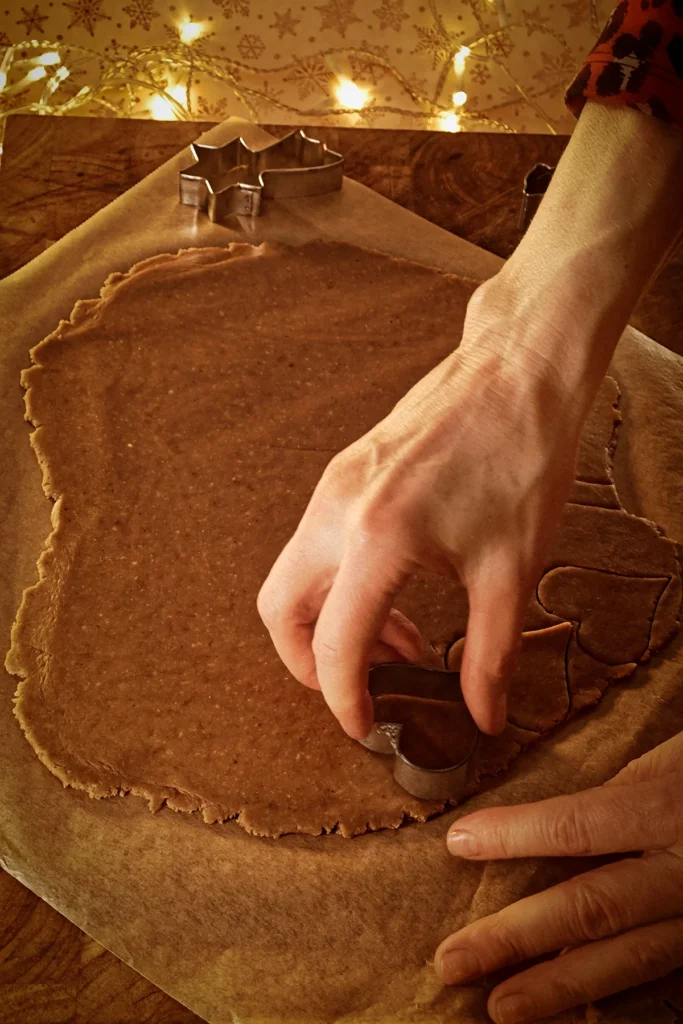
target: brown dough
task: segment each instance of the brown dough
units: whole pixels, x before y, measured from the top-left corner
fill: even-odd
[[[587,653],[602,662],[612,665],[641,661],[649,647],[652,620],[659,601],[669,582],[668,578],[642,578],[582,568],[565,568],[554,569],[545,575],[539,585],[538,591],[541,602],[548,611],[579,623],[577,638],[580,647]]]
[[[566,653],[572,630],[571,622],[561,622],[556,625],[523,633],[517,663],[510,680],[510,691],[508,718],[510,724],[526,731],[538,733],[547,731],[567,717],[570,709],[570,703],[566,667]],[[465,639],[459,639],[448,652],[447,668],[457,671],[460,667]]]
[[[238,244],[156,257],[108,280],[99,299],[77,304],[71,318],[31,352],[35,365],[22,376],[46,493],[55,500],[52,533],[40,562],[40,581],[24,593],[7,667],[22,677],[15,710],[40,759],[64,782],[100,797],[129,791],[182,811],[200,810],[209,823],[235,817],[245,829],[263,835],[338,830],[345,835],[400,825],[406,816],[423,820],[443,806],[412,799],[393,781],[391,759],[369,753],[344,735],[318,695],[292,681],[278,659],[255,612],[255,595],[277,554],[291,534],[327,461],[386,414],[405,391],[453,348],[474,283],[347,245],[317,242],[298,248]],[[571,566],[672,580],[654,613],[650,646],[663,643],[676,626],[681,583],[673,547],[652,525],[615,508],[569,505],[548,567]],[[427,636],[427,655],[438,662],[465,627],[467,598],[457,582],[422,576],[413,580],[399,602]],[[608,379],[597,401],[581,463],[590,482],[610,485],[607,450],[613,444],[616,386]],[[539,726],[479,744],[476,773],[495,774],[557,718],[556,696],[523,720]],[[530,625],[558,627],[558,618],[532,601]]]

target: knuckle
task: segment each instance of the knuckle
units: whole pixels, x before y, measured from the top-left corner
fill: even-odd
[[[586,818],[577,808],[571,806],[551,818],[547,824],[547,838],[550,848],[559,854],[582,856],[590,855],[593,851],[593,843],[590,832],[590,825]]]
[[[472,326],[472,322],[476,322],[486,311],[488,303],[488,297],[491,286],[487,286],[485,281],[473,292],[468,301],[466,312],[466,322],[468,326]]]
[[[634,982],[651,980],[667,974],[679,966],[677,957],[671,943],[654,936],[641,936],[634,942],[631,953],[631,969],[635,978]]]
[[[388,502],[381,493],[365,501],[358,511],[355,522],[356,542],[374,546],[390,532],[395,533],[397,528],[401,524],[400,511],[396,503]]]
[[[347,448],[333,456],[323,471],[320,482],[320,487],[325,493],[344,491],[357,480],[359,475],[355,450],[353,444]]]
[[[505,692],[509,683],[517,661],[517,650],[503,653],[487,667],[487,679],[489,686],[497,692]]]
[[[525,959],[531,954],[524,940],[524,935],[520,930],[504,920],[492,922],[487,938],[490,948],[496,952],[496,962],[510,963]]]
[[[269,626],[276,620],[278,612],[278,604],[271,586],[266,582],[261,588],[258,594],[256,603],[258,613],[265,625]]]
[[[560,963],[556,958],[553,962],[553,967],[548,979],[549,991],[546,1002],[551,1006],[554,1013],[588,1002],[591,994],[582,979],[567,971],[560,958]]]
[[[296,676],[298,682],[310,689],[318,689],[319,686],[316,672],[314,667],[306,669],[302,669]]]
[[[587,879],[581,879],[574,884],[570,902],[570,914],[573,934],[576,938],[595,940],[620,933],[626,926],[623,908],[602,888]]]
[[[343,653],[338,643],[333,640],[316,634],[313,639],[312,646],[314,656],[317,665],[330,668],[336,668],[343,662]]]

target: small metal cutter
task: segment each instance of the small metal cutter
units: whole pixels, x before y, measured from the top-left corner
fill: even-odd
[[[549,185],[554,172],[554,167],[543,163],[538,163],[525,175],[518,226],[521,233],[525,232],[534,216]]]
[[[241,137],[219,146],[192,144],[191,149],[196,162],[179,173],[179,197],[181,203],[205,209],[212,221],[221,221],[231,215],[259,216],[262,198],[296,198],[327,193],[341,188],[343,173],[343,156],[331,150],[323,143],[307,136],[303,130],[296,130],[260,150],[252,150]]]
[[[430,800],[456,801],[464,795],[468,774],[468,764],[476,748],[479,737],[479,730],[466,708],[461,690],[459,673],[402,663],[388,663],[371,667],[369,674],[369,690],[375,710],[375,724],[369,736],[361,742],[370,750],[378,753],[394,755],[394,778],[410,794],[421,799]],[[409,759],[402,748],[402,735],[405,725],[381,719],[381,709],[378,705],[379,698],[384,697],[409,697],[460,705],[462,713],[462,726],[466,731],[463,741],[464,755],[455,763],[440,768],[426,767]]]

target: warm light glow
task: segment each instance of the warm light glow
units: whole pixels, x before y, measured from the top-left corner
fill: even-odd
[[[25,77],[26,82],[33,82],[41,80],[42,78],[46,77],[47,73],[46,69],[42,66],[38,66],[30,70]]]
[[[65,80],[70,74],[70,70],[62,65],[55,73],[53,77],[53,82],[59,83]]]
[[[165,96],[159,95],[155,95],[150,99],[149,108],[154,119],[163,120],[169,120],[176,118],[176,112],[174,107]],[[165,92],[174,99],[181,103],[186,99],[186,91],[184,86],[180,84],[176,84],[168,87]]]
[[[454,62],[454,69],[457,75],[461,77],[464,72],[466,58],[470,55],[471,52],[469,46],[462,46],[459,51],[455,54],[453,64]]]
[[[334,90],[337,100],[342,107],[352,109],[361,109],[367,102],[368,98],[368,94],[367,90],[361,88],[347,78],[340,78]]]
[[[464,90],[460,90],[452,94],[452,100],[455,107],[462,107],[466,103],[467,99],[467,94]]]
[[[52,65],[61,63],[61,58],[57,52],[51,51],[52,52],[45,53],[33,59],[33,62],[39,65]]]
[[[0,92],[4,90],[6,86],[7,82],[7,76],[6,72],[0,70]]]
[[[203,24],[197,23],[188,20],[180,23],[178,27],[180,40],[183,44],[190,45],[203,33]]]
[[[442,130],[455,133],[461,131],[461,126],[459,114],[452,112],[445,112],[439,115],[439,125]]]

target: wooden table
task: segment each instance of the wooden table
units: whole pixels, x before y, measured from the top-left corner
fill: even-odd
[[[13,272],[145,176],[206,129],[208,124],[17,116],[8,119],[0,175],[0,277]],[[517,224],[523,175],[538,161],[555,164],[568,140],[564,137],[433,133],[413,130],[315,129],[315,134],[345,154],[347,174],[420,215],[500,255],[509,256],[519,240]],[[127,967],[6,873],[0,873],[0,1024],[188,1024],[201,1020]],[[635,325],[683,355],[683,249],[681,245],[641,303],[632,320]],[[265,126],[276,135],[284,134],[283,126]]]

